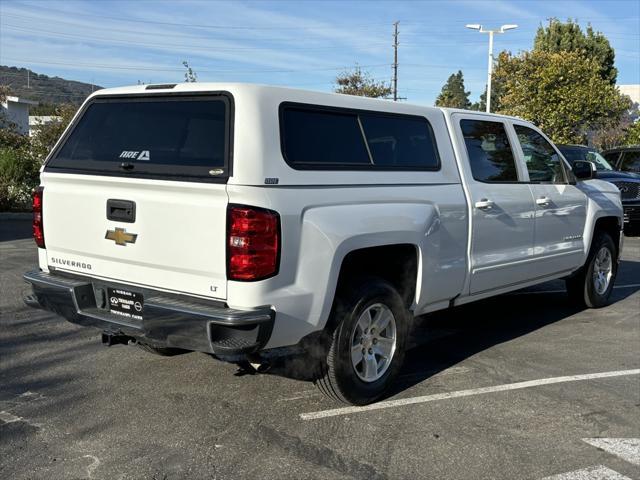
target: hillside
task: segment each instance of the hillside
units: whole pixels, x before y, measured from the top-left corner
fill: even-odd
[[[81,82],[39,74],[24,68],[11,67],[0,65],[0,85],[8,85],[12,95],[38,101],[42,106],[37,110],[42,110],[52,105],[63,103],[70,103],[78,105],[92,92],[103,87]],[[27,88],[27,77],[29,77],[29,88]],[[38,112],[44,115],[45,112]]]

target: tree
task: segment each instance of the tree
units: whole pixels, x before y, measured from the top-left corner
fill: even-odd
[[[582,53],[563,51],[555,53],[536,50],[530,52],[523,52],[516,56],[509,54],[502,54],[494,75],[503,83],[500,112],[524,118],[533,122],[549,135],[556,143],[585,143],[589,132],[616,125],[623,113],[631,107],[629,98],[620,94],[616,87],[600,76],[599,69],[600,65],[597,59],[585,57]]]
[[[391,86],[383,82],[379,82],[373,79],[368,72],[362,71],[360,67],[356,66],[352,72],[344,72],[337,76],[335,80],[335,86],[334,91],[337,93],[377,98],[385,98],[390,96],[392,92]]]
[[[635,120],[637,121],[627,128],[626,135],[622,142],[623,145],[640,145],[640,120]]]
[[[184,75],[185,81],[187,83],[193,83],[197,82],[197,74],[192,68],[189,64],[186,60],[182,62],[183,66],[187,69]]]
[[[44,160],[64,131],[78,108],[74,105],[68,104],[64,105],[56,105],[54,113],[59,120],[40,126],[36,134],[32,136],[22,135],[17,132],[14,125],[7,123],[0,125],[0,210],[21,210],[28,209],[32,190],[39,184],[39,170]],[[0,89],[0,97],[4,93]],[[9,95],[5,91],[4,95]]]
[[[34,159],[40,164],[42,164],[73,118],[78,108],[75,104],[61,104],[55,106],[55,110],[52,114],[58,119],[46,124],[39,126],[35,135],[31,137],[31,153]]]
[[[551,18],[547,27],[540,26],[535,37],[533,50],[548,53],[575,52],[596,60],[598,64],[598,71],[601,77],[611,84],[615,84],[617,76],[617,70],[614,66],[615,53],[608,40],[601,32],[595,32],[590,24],[584,33],[579,25],[570,19],[565,23],[555,18]]]
[[[447,81],[443,87],[436,101],[435,105],[441,107],[447,107],[464,109],[468,109],[472,106],[468,98],[470,93],[471,92],[465,91],[464,80],[462,71],[459,70],[457,73],[450,75]]]
[[[631,108],[623,112],[617,123],[607,128],[602,128],[592,133],[589,140],[591,144],[600,150],[604,150],[622,145],[633,144],[628,142],[630,134],[637,127],[640,114],[639,104],[632,102],[629,97],[629,103],[633,104]]]

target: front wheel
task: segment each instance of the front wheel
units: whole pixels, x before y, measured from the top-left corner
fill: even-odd
[[[331,315],[330,324],[336,326],[332,334],[326,358],[320,361],[318,374],[314,382],[322,392],[333,399],[349,404],[362,405],[373,402],[381,397],[394,381],[401,367],[404,357],[404,349],[408,333],[410,314],[397,290],[389,283],[379,278],[368,278],[353,283],[339,291]]]
[[[567,290],[571,298],[580,306],[591,308],[599,308],[607,305],[611,294],[617,273],[617,250],[611,236],[604,232],[597,232],[594,237],[586,264],[575,274],[566,280]]]

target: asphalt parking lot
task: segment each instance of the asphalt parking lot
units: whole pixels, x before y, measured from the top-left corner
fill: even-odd
[[[99,331],[78,327],[45,312],[27,309],[20,298],[28,291],[20,275],[36,265],[36,253],[27,222],[0,220],[0,479],[234,479],[238,478],[477,479],[640,479],[640,238],[627,238],[612,305],[600,310],[576,310],[569,305],[561,282],[552,282],[538,287],[422,318],[402,375],[391,398],[370,410],[342,409],[320,395],[312,384],[287,377],[282,370],[258,375],[235,376],[236,367],[195,352],[168,358],[155,356],[129,346],[102,347]]]

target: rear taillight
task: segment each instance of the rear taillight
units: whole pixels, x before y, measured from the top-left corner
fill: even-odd
[[[274,275],[278,272],[280,245],[280,218],[277,212],[258,208],[238,205],[229,205],[227,219],[227,259],[228,279],[239,281],[257,281]]]
[[[33,223],[32,221],[33,236],[36,243],[39,248],[45,248],[45,243],[43,227],[43,187],[39,187],[34,190],[32,207],[33,211]]]

